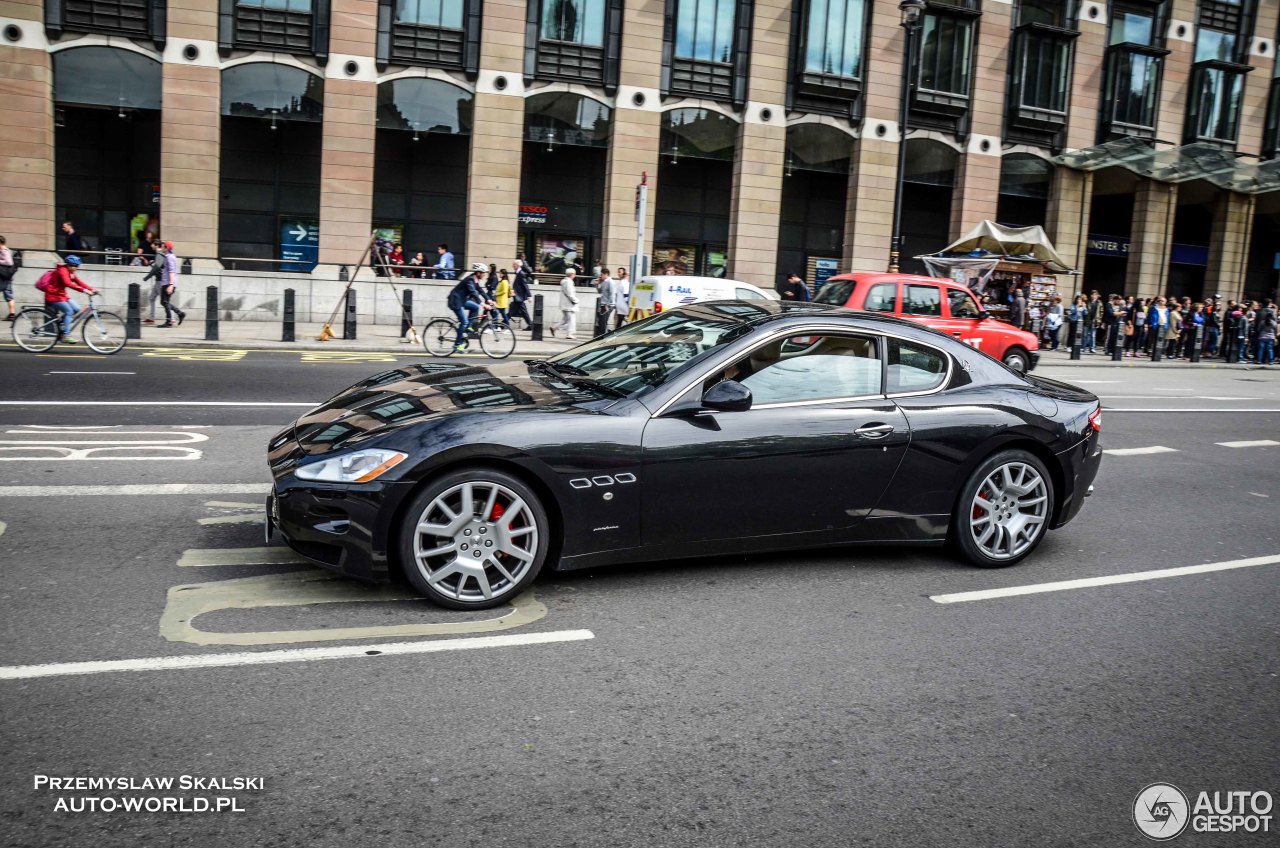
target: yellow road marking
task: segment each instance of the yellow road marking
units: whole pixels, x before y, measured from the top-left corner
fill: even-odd
[[[282,547],[258,547],[252,548],[218,549],[189,549],[184,551],[182,557],[176,564],[180,567],[202,567],[255,565],[304,564],[306,560],[288,548]]]
[[[372,351],[368,352],[362,351],[301,351],[301,362],[394,362],[397,358],[396,354]]]
[[[147,357],[168,358],[186,361],[219,361],[234,362],[242,359],[250,352],[247,350],[218,348],[214,349],[200,348],[153,348],[140,355]]]
[[[499,631],[533,623],[545,617],[548,609],[528,591],[516,598],[508,611],[495,618],[478,621],[420,623],[396,625],[280,631],[234,632],[212,632],[198,629],[191,623],[200,615],[218,610],[297,606],[327,603],[417,601],[421,610],[429,603],[408,590],[388,586],[371,588],[341,576],[319,571],[310,570],[171,587],[158,632],[164,639],[202,645],[255,645],[414,636],[438,636]]]

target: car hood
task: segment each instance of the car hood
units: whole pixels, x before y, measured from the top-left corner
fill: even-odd
[[[569,382],[530,368],[525,362],[510,362],[490,367],[445,363],[424,363],[381,372],[347,389],[300,417],[291,428],[292,440],[278,438],[272,441],[273,448],[291,440],[309,456],[350,447],[387,432],[424,421],[465,412],[524,409],[583,413],[597,411],[617,400],[580,384]]]

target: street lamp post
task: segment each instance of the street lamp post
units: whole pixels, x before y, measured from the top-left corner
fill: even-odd
[[[899,141],[893,210],[893,217],[888,272],[898,274],[901,249],[901,215],[903,184],[906,158],[906,129],[909,115],[911,83],[916,64],[916,43],[921,24],[921,17],[926,7],[926,0],[901,0],[899,5],[902,19],[901,24],[905,31],[905,42],[899,111]]]

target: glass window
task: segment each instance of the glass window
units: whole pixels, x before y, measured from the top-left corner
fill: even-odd
[[[923,89],[967,96],[970,88],[970,74],[973,33],[972,20],[931,13],[924,18],[918,85]]]
[[[897,311],[897,283],[881,284],[873,286],[867,295],[863,307],[865,311],[892,313]]]
[[[396,0],[396,22],[455,29],[461,29],[463,25],[464,9],[464,0]]]
[[[376,124],[379,128],[399,129],[425,133],[470,134],[472,122],[472,94],[461,87],[438,80],[415,77],[406,77],[379,84]]]
[[[982,311],[972,295],[960,289],[948,289],[948,296],[952,318],[981,318]]]
[[[1109,58],[1111,87],[1110,96],[1111,121],[1139,127],[1154,128],[1157,104],[1156,100],[1161,68],[1161,58],[1122,50],[1112,54]]]
[[[1236,37],[1235,33],[1220,31],[1202,27],[1197,33],[1195,57],[1196,62],[1215,60],[1229,61],[1233,60],[1235,52]]]
[[[938,285],[904,284],[904,300],[903,313],[905,314],[935,317],[941,317],[941,295]]]
[[[308,13],[312,12],[312,5],[311,0],[237,0],[237,5],[249,8]]]
[[[822,401],[877,395],[881,390],[881,365],[876,342],[870,338],[832,335],[795,337],[784,342],[771,342],[753,351],[751,355],[729,370],[738,372],[734,377],[752,392],[753,406],[768,404]]]
[[[1152,15],[1124,9],[1116,8],[1113,12],[1110,31],[1110,44],[1117,44],[1126,43],[1150,46],[1154,45],[1154,19]]]
[[[541,34],[542,39],[598,46],[603,45],[606,7],[604,0],[544,0],[542,11]]]
[[[1199,81],[1195,103],[1195,133],[1198,138],[1208,138],[1226,141],[1235,141],[1236,135],[1244,77],[1241,73],[1215,68],[1201,68],[1197,70]]]
[[[92,105],[112,108],[161,109],[162,71],[161,63],[137,53],[117,48],[95,46],[70,49],[54,53],[52,58],[54,75],[54,100],[59,103]]]
[[[1065,112],[1067,101],[1070,42],[1049,34],[1026,31],[1021,34],[1021,66],[1020,105],[1055,112]]]
[[[735,20],[735,0],[679,0],[676,15],[675,55],[681,58],[724,63],[730,62],[732,58],[732,43]]]
[[[274,62],[255,62],[224,69],[221,76],[222,115],[275,118],[297,121],[321,122],[323,114],[323,78],[298,68]]]
[[[1061,0],[1020,0],[1017,26],[1034,23],[1066,28],[1069,22],[1066,10],[1066,3]]]
[[[754,299],[766,299],[765,296],[756,290],[737,287],[735,290],[735,295],[737,299],[751,300]]]
[[[928,391],[939,387],[947,374],[947,361],[944,355],[934,349],[895,339],[889,339],[888,376],[888,392],[892,393]]]
[[[861,60],[866,16],[864,0],[813,0],[809,7],[806,36],[805,70],[809,72],[856,78],[861,77]]]
[[[840,306],[845,306],[853,292],[856,282],[852,280],[841,280],[837,281],[831,281],[822,287],[813,300],[818,303]]]

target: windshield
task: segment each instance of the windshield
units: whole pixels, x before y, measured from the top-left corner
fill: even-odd
[[[848,301],[857,282],[853,280],[837,280],[827,282],[818,292],[814,298],[814,302],[840,306],[844,306]]]
[[[554,366],[571,368],[594,381],[630,395],[642,395],[672,379],[695,363],[749,330],[748,319],[768,313],[747,303],[737,302],[693,307],[659,314],[624,327],[610,334],[549,359]]]

